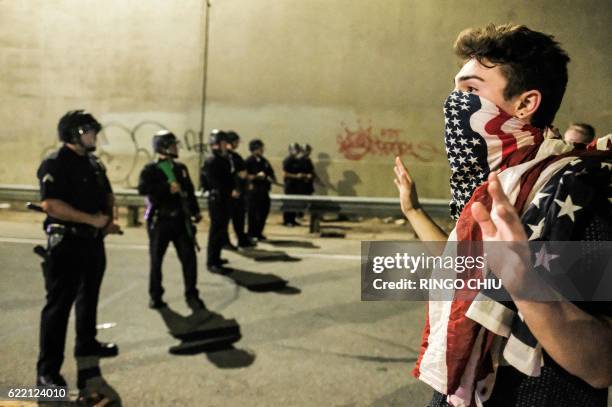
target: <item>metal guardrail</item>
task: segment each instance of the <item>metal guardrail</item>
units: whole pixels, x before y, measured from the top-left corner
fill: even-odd
[[[310,227],[312,232],[317,232],[319,228],[319,223],[322,215],[326,213],[333,213],[351,215],[387,217],[392,216],[402,216],[398,198],[329,196],[321,195],[295,195],[271,194],[272,210],[280,211],[284,210],[309,213],[311,217]],[[124,206],[128,208],[128,225],[138,224],[138,209],[145,206],[145,199],[139,195],[135,189],[122,189],[116,188],[114,192],[117,206]],[[0,184],[0,200],[19,201],[23,202],[40,200],[38,187],[29,185],[20,185]],[[426,211],[433,216],[449,216],[448,201],[443,199],[425,199],[419,199]],[[207,208],[207,200],[205,195],[199,192],[196,195],[201,208]]]

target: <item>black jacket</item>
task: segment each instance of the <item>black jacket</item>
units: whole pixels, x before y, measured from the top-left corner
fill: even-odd
[[[201,182],[203,189],[211,192],[211,194],[219,194],[223,197],[230,197],[232,190],[236,189],[235,180],[231,168],[231,164],[228,158],[215,153],[205,160],[201,173]]]
[[[275,182],[276,180],[276,176],[272,167],[266,158],[262,156],[256,157],[258,156],[251,155],[245,160],[245,164],[248,175],[255,175],[263,171],[267,178],[254,178],[251,182],[254,191],[269,191],[271,187],[270,179]]]
[[[108,196],[113,193],[110,183],[107,177],[105,167],[93,153],[81,156],[66,146],[64,146],[44,159],[36,173],[39,180],[41,200],[52,199],[58,199],[78,210],[89,214],[106,213],[110,212]],[[56,223],[71,224],[48,216],[44,224]]]
[[[284,160],[282,164],[283,166],[283,172],[291,174],[299,174],[302,170],[300,160],[298,157],[293,156],[289,155]],[[284,177],[284,192],[288,194],[297,194],[301,193],[300,187],[301,185],[301,180],[294,178]]]
[[[195,196],[194,187],[187,168],[183,163],[173,161],[173,172],[177,181],[181,188],[181,194],[172,194],[170,191],[170,184],[164,172],[158,167],[158,160],[149,163],[144,167],[140,174],[138,188],[139,194],[147,196],[149,203],[149,208],[147,211],[147,217],[152,216],[154,212],[162,215],[175,214],[183,211],[183,204],[182,199],[186,199],[187,207],[190,213],[183,215],[194,216],[200,213],[200,209]]]

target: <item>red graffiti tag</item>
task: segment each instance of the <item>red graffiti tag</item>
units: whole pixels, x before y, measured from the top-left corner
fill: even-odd
[[[365,128],[358,121],[358,127],[355,131],[350,129],[342,122],[343,133],[337,135],[338,151],[346,158],[350,160],[360,160],[368,154],[382,156],[409,156],[417,160],[424,162],[431,162],[437,154],[442,154],[441,150],[430,142],[422,141],[415,143],[400,140],[402,129],[388,128],[382,128],[375,134],[372,125]]]

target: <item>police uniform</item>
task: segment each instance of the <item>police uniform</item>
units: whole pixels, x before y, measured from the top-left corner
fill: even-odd
[[[221,255],[221,251],[224,245],[228,240],[227,232],[230,216],[231,195],[235,187],[229,160],[216,150],[212,155],[205,160],[201,174],[201,184],[205,190],[209,191],[208,202],[208,208],[210,219],[210,224],[207,248],[207,267],[222,267]]]
[[[40,337],[40,352],[37,364],[38,379],[44,376],[58,377],[63,361],[67,325],[71,307],[75,301],[76,327],[75,356],[97,355],[104,345],[96,341],[96,321],[98,297],[106,263],[105,249],[101,230],[90,225],[68,222],[48,216],[43,223],[46,231],[58,224],[64,232],[60,242],[55,240],[43,264],[46,293],[46,302],[41,314]],[[75,209],[89,214],[112,213],[110,206],[112,190],[104,168],[100,161],[92,154],[80,155],[65,145],[46,158],[39,167],[37,174],[40,184],[41,200],[55,199],[63,201]],[[117,351],[116,346],[112,345],[113,349],[107,354],[98,356],[115,356]]]
[[[284,173],[297,174],[301,172],[301,166],[300,159],[296,156],[290,154],[290,155],[285,158],[282,164]],[[284,193],[288,195],[301,193],[301,180],[294,178],[284,177]],[[288,225],[297,225],[296,218],[296,212],[283,211],[283,224]]]
[[[244,159],[236,151],[228,151],[228,158],[235,186],[240,194],[238,197],[232,197],[231,202],[230,215],[234,231],[237,237],[239,246],[251,246],[250,242],[245,233],[245,192],[246,180],[240,178],[239,173],[246,170]]]
[[[141,172],[139,179],[138,190],[140,194],[147,196],[147,209],[145,215],[149,240],[150,263],[149,292],[152,308],[158,308],[165,305],[161,299],[164,292],[162,285],[162,268],[163,258],[171,241],[175,248],[182,267],[184,286],[184,293],[186,300],[191,307],[193,300],[198,301],[197,276],[197,262],[195,250],[196,241],[195,236],[196,231],[190,218],[200,218],[200,209],[194,192],[194,188],[186,166],[179,162],[171,160],[157,160],[147,164]],[[180,185],[181,193],[171,193],[168,177],[161,168],[161,164],[169,165],[176,181]]]
[[[304,155],[298,158],[299,166],[298,164],[299,172],[301,173],[310,175],[310,178],[304,178],[298,180],[298,186],[299,194],[306,195],[312,195],[314,192],[314,177],[315,175],[314,166],[310,157],[306,155]],[[297,216],[300,218],[303,218],[305,212],[298,212]],[[303,151],[310,147],[307,144]]]
[[[303,156],[298,159],[299,163],[298,167],[299,171],[298,172],[311,175],[311,179],[303,179],[299,180],[299,193],[306,195],[312,195],[314,192],[314,175],[315,175],[313,162],[310,157]]]
[[[247,174],[253,176],[262,172],[265,174],[265,178],[253,178],[250,183],[249,189],[247,194],[248,214],[248,236],[260,240],[265,239],[263,232],[270,209],[270,201],[269,192],[271,188],[271,184],[270,180],[276,181],[276,177],[273,169],[267,159],[262,156],[250,155],[245,162]]]

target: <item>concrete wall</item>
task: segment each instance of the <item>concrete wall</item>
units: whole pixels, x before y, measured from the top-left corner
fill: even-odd
[[[516,22],[556,35],[572,58],[568,91],[556,122],[563,129],[571,119],[592,122],[600,132],[609,132],[612,104],[609,96],[612,62],[611,30],[612,4],[608,1],[583,1],[551,0],[532,2],[481,1],[337,0],[211,0],[206,132],[215,127],[236,129],[246,141],[254,136],[265,139],[268,155],[278,171],[288,143],[296,141],[312,144],[317,168],[326,185],[318,193],[393,196],[392,157],[399,152],[409,164],[423,197],[448,197],[447,168],[443,147],[441,105],[451,88],[457,65],[451,45],[461,29],[490,22]],[[1,121],[0,182],[34,183],[33,174],[43,151],[52,144],[57,118],[67,109],[83,106],[97,114],[108,127],[103,153],[116,186],[132,186],[142,163],[148,159],[150,134],[161,125],[191,137],[199,130],[202,93],[204,26],[204,0],[168,1],[0,1],[0,117]],[[197,160],[192,138],[182,153],[195,172]]]
[[[191,129],[199,132],[202,92],[204,23],[202,3],[198,0],[181,0],[179,8],[177,2],[161,0],[135,1],[112,0],[96,1],[72,0],[24,1],[0,0],[0,93],[2,100],[0,107],[0,183],[36,184],[35,173],[41,158],[56,146],[56,127],[59,117],[69,109],[84,108],[92,112],[107,128],[104,135],[106,139],[99,152],[106,162],[113,184],[118,187],[135,184],[141,166],[150,158],[151,135],[162,126],[169,127],[181,135]],[[192,163],[194,154],[188,151],[185,156]]]

